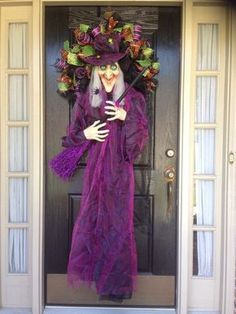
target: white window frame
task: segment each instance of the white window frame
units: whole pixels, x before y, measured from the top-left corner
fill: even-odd
[[[32,89],[31,49],[32,45],[32,32],[31,34],[32,27],[31,22],[32,14],[32,10],[31,6],[17,6],[17,10],[12,6],[1,7],[1,57],[0,76],[1,80],[0,93],[0,111],[1,115],[0,119],[1,127],[1,152],[2,152],[0,161],[1,173],[0,185],[1,193],[1,282],[1,295],[2,299],[1,306],[12,307],[22,306],[25,307],[31,307],[32,291],[31,287],[32,275],[32,265],[31,261],[32,251],[32,197],[31,181],[32,165],[32,157],[28,161],[28,172],[8,172],[8,140],[8,127],[20,127],[24,126],[28,127],[28,156],[31,156],[31,144],[32,140],[31,131],[31,106],[32,100],[30,92],[28,96],[28,121],[8,121],[8,75],[13,74],[28,74],[28,91]],[[28,23],[28,45],[27,49],[29,54],[28,57],[29,60],[27,69],[8,69],[8,27],[10,23]],[[28,222],[24,223],[8,223],[8,184],[11,177],[15,178],[19,177],[21,178],[25,177],[28,178]],[[27,273],[8,273],[8,230],[11,228],[19,228],[27,227],[28,237],[27,264]]]
[[[213,178],[215,183],[214,218],[214,225],[205,229],[213,232],[213,277],[200,277],[192,275],[193,257],[193,230],[205,230],[204,226],[193,226],[192,210],[193,208],[193,179],[191,183],[190,202],[190,216],[189,225],[193,228],[190,236],[189,257],[188,255],[189,267],[189,290],[188,307],[191,312],[200,307],[205,310],[213,310],[218,314],[219,308],[221,273],[221,259],[220,254],[222,246],[221,247],[222,223],[221,219],[222,211],[222,191],[223,186],[222,183],[223,144],[224,102],[225,90],[219,87],[224,85],[225,79],[225,38],[226,34],[225,25],[226,12],[224,7],[213,7],[193,6],[193,22],[192,35],[193,41],[192,56],[191,93],[191,134],[192,138],[191,143],[191,151],[194,152],[194,132],[198,127],[201,129],[205,127],[215,129],[215,166],[214,175],[204,176],[194,174],[194,157],[192,152],[191,161],[191,172],[194,178]],[[196,87],[196,77],[215,76],[217,80],[216,109],[216,119],[215,124],[209,123],[199,124],[195,123]],[[197,71],[197,64],[198,24],[218,24],[218,69],[210,71]]]
[[[227,11],[227,25],[228,41],[226,61],[226,69],[225,112],[225,123],[227,127],[225,128],[224,165],[225,171],[223,179],[224,181],[223,204],[224,211],[222,217],[224,224],[223,236],[222,265],[222,270],[223,274],[222,279],[222,298],[221,307],[222,313],[233,313],[235,310],[234,299],[235,301],[235,289],[236,287],[235,280],[236,243],[236,194],[235,190],[236,184],[236,122],[235,124],[236,118],[236,88],[235,90],[236,82],[236,32],[236,10],[231,8]]]

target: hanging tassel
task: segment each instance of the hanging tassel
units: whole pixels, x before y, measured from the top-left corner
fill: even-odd
[[[78,167],[80,159],[84,153],[89,147],[91,145],[91,141],[87,141],[82,144],[78,146],[73,146],[66,148],[61,152],[59,153],[49,161],[49,166],[53,173],[65,181],[70,179],[74,174]]]

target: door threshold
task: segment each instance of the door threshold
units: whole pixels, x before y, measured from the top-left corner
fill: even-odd
[[[120,308],[114,307],[82,307],[72,306],[74,307],[68,306],[45,306],[45,308],[43,314],[53,314],[60,313],[67,314],[65,313],[72,314],[105,314],[103,313],[110,314],[139,314],[137,313],[144,314],[151,314],[155,313],[162,314],[176,314],[176,309],[156,308],[137,308],[131,307],[133,308],[125,307]]]

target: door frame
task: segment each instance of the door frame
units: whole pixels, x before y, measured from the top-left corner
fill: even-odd
[[[33,278],[32,297],[32,310],[33,314],[50,313],[50,307],[54,313],[59,312],[63,312],[68,309],[67,313],[72,313],[75,308],[63,307],[51,307],[47,306],[44,311],[43,289],[44,271],[43,267],[44,253],[44,190],[45,180],[43,172],[45,166],[44,159],[44,122],[43,120],[44,114],[44,11],[45,5],[84,5],[85,1],[69,1],[69,4],[64,0],[33,0],[33,93],[35,101],[34,106],[33,137],[35,140],[33,150],[39,158],[34,160],[34,172],[33,185],[36,192],[33,196],[34,201],[33,229],[33,240],[34,253],[32,259],[32,274]],[[187,313],[188,268],[185,266],[189,256],[188,247],[188,236],[186,236],[189,232],[189,200],[188,193],[183,193],[183,186],[189,186],[190,182],[187,182],[181,178],[189,178],[189,172],[191,152],[189,150],[190,145],[189,129],[189,120],[190,86],[190,68],[183,65],[187,64],[191,64],[191,25],[191,14],[192,0],[178,1],[169,1],[152,1],[152,6],[169,5],[182,6],[182,25],[181,60],[185,61],[181,62],[180,93],[180,114],[179,147],[179,161],[178,165],[179,181],[179,189],[177,197],[179,209],[177,251],[177,290],[182,292],[177,294],[177,300],[176,309],[159,309],[131,308],[129,313],[141,311],[146,314],[154,313]],[[109,308],[104,308],[86,307],[86,313],[99,313],[101,309],[103,312],[110,313],[112,309],[117,313],[126,313],[127,309]],[[91,1],[91,5],[103,5],[107,3],[111,5],[110,1]],[[143,1],[138,0],[134,4],[146,5]],[[122,5],[125,2],[118,0],[113,3]],[[133,4],[130,0],[124,4]],[[85,313],[85,308],[80,309]],[[78,313],[78,307],[75,313]]]
[[[44,252],[43,242],[44,232],[44,170],[44,122],[43,120],[44,114],[44,9],[45,5],[84,5],[85,1],[71,0],[67,2],[64,0],[32,0],[33,12],[33,84],[34,105],[33,126],[32,130],[34,139],[33,146],[33,150],[38,158],[35,158],[33,167],[34,171],[33,182],[34,189],[33,198],[34,209],[33,214],[33,236],[32,277],[32,312],[35,314],[50,313],[50,308],[56,313],[65,313],[66,308],[72,313],[78,313],[78,309],[68,307],[47,307],[44,312],[43,287],[44,272],[43,268]],[[178,5],[182,7],[181,73],[180,82],[180,104],[179,159],[178,169],[179,177],[179,190],[177,195],[179,212],[178,226],[177,255],[177,305],[176,310],[160,309],[137,309],[131,308],[129,313],[142,311],[142,313],[148,314],[153,312],[158,313],[171,313],[186,314],[188,307],[188,286],[189,274],[186,262],[189,256],[189,240],[191,231],[190,224],[191,220],[189,208],[189,193],[185,193],[185,188],[191,184],[189,175],[191,155],[190,146],[190,109],[191,97],[190,93],[191,87],[191,64],[192,42],[192,12],[193,0],[172,1],[162,0],[161,2],[157,1],[149,1],[153,6],[158,5]],[[232,217],[228,217],[225,223],[228,226],[226,238],[226,246],[233,242],[227,242],[234,237]],[[229,281],[229,275],[233,273],[232,264],[224,273],[225,283]],[[86,1],[86,4],[91,3],[91,5],[103,5],[107,3],[111,5],[111,1]],[[110,308],[106,308],[106,312],[126,313],[125,309]],[[229,201],[229,208],[233,211],[233,206],[236,203],[226,195]],[[236,94],[229,96],[228,103],[233,108],[232,104]],[[88,313],[92,309],[92,313],[99,313],[99,309],[86,307]],[[136,0],[135,5],[147,5],[144,1]],[[225,303],[226,295],[223,290],[222,295],[223,303]],[[228,173],[224,174],[226,180],[229,176],[231,170],[227,169]],[[118,0],[113,3],[123,5],[124,1]],[[231,143],[228,147],[235,148],[231,137]],[[133,4],[134,2],[128,1],[124,4]],[[231,184],[231,192],[233,183],[232,180],[227,184]],[[236,129],[231,120],[231,127]],[[82,312],[85,313],[85,308],[81,308]],[[225,132],[229,133],[229,126]],[[236,174],[235,167],[233,168],[234,174]],[[232,78],[236,74],[231,74]],[[224,264],[225,267],[227,260]]]
[[[222,313],[232,313],[235,309],[235,286],[236,288],[235,279],[235,271],[236,251],[235,247],[236,243],[236,199],[235,195],[236,177],[236,166],[235,162],[236,154],[236,123],[235,125],[236,117],[236,111],[235,107],[236,99],[236,93],[235,89],[236,81],[236,68],[231,65],[236,65],[236,8],[232,6],[228,10],[228,14],[227,18],[228,22],[226,26],[228,33],[228,45],[226,53],[226,57],[227,61],[226,66],[227,85],[225,95],[226,93],[225,102],[226,100],[225,111],[225,123],[226,127],[224,131],[226,132],[225,141],[225,148],[224,146],[225,156],[224,165],[225,173],[223,173],[224,184],[223,197],[224,201],[223,203],[224,209],[223,219],[224,223],[223,252],[222,270],[223,274],[222,287]],[[233,157],[233,163],[230,162],[230,156]]]

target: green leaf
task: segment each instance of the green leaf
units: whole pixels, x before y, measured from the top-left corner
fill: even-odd
[[[78,59],[77,55],[75,53],[69,52],[67,58],[67,63],[73,65],[79,66],[83,65],[83,62],[82,61]]]
[[[120,32],[122,31],[122,27],[118,27],[113,29],[115,30],[113,31]]]
[[[151,65],[151,61],[148,59],[144,59],[146,60],[137,60],[137,64],[138,63],[143,67],[149,67]]]
[[[147,46],[144,50],[143,48],[142,54],[143,52],[144,57],[148,59],[149,58],[152,56],[153,52],[154,52],[152,48],[148,47]]]
[[[69,42],[67,39],[64,43],[64,49],[67,51],[69,51]]]
[[[85,24],[80,24],[80,31],[83,32],[87,32],[89,28],[89,25]]]
[[[158,62],[153,62],[152,64],[152,68],[156,70],[159,70],[160,68],[160,63]]]
[[[85,57],[91,56],[95,54],[95,49],[90,45],[85,45],[87,46],[83,46],[82,49],[82,53],[83,53]]]
[[[128,28],[130,28],[133,33],[133,24],[132,23],[128,23],[124,25],[123,28],[123,29]]]
[[[70,86],[66,83],[62,82],[58,82],[58,88],[61,92],[65,92],[68,91],[69,87]]]
[[[81,47],[79,45],[75,45],[71,50],[72,53],[78,53],[80,51]]]

